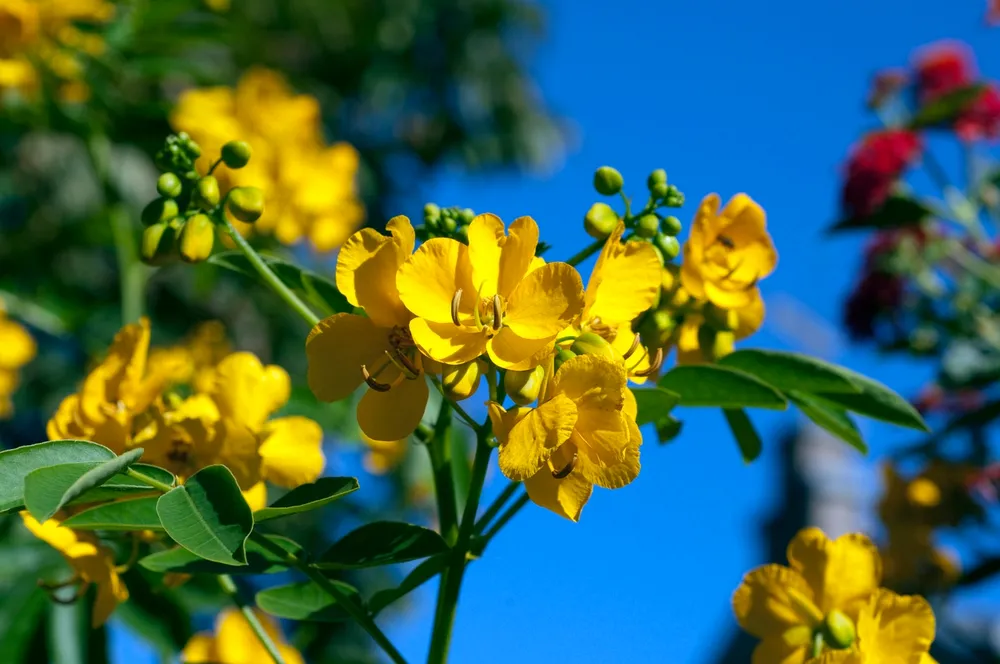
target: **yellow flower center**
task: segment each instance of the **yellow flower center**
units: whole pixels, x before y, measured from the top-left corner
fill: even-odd
[[[738,271],[743,264],[743,260],[739,255],[739,251],[734,241],[728,236],[721,234],[716,237],[715,241],[708,246],[705,252],[706,263],[714,269],[713,279],[719,281],[731,280],[736,285],[744,290],[749,290],[756,286],[758,281],[757,276],[746,282],[741,282],[733,279],[734,274]]]
[[[487,336],[491,337],[502,328],[504,317],[506,313],[506,302],[499,294],[495,294],[491,297],[478,296],[478,301],[472,312],[474,319],[474,326],[478,330],[486,332]],[[451,316],[453,323],[457,326],[462,326],[459,309],[464,290],[460,288],[455,293],[451,305]]]
[[[381,392],[386,392],[397,386],[405,379],[414,380],[422,376],[422,364],[411,335],[407,328],[400,326],[395,326],[387,333],[387,341],[390,348],[385,351],[385,361],[372,372],[365,364],[361,364],[361,373],[366,383],[371,389]],[[381,382],[377,379],[391,366],[395,366],[399,371],[399,375],[391,382]]]

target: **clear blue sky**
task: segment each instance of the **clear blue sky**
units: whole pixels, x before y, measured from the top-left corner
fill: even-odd
[[[860,259],[861,238],[828,239],[820,232],[834,217],[840,164],[859,131],[872,123],[861,108],[870,73],[878,67],[905,64],[913,48],[942,37],[971,42],[984,69],[1000,75],[1000,33],[983,27],[984,0],[944,3],[928,0],[843,0],[831,4],[783,0],[761,3],[712,0],[653,2],[646,0],[551,0],[547,5],[551,33],[533,61],[540,86],[551,106],[574,120],[581,140],[554,173],[538,176],[468,178],[446,173],[427,193],[427,199],[497,213],[507,221],[527,213],[539,222],[544,240],[554,244],[550,259],[567,256],[588,241],[579,220],[596,197],[589,184],[594,167],[611,163],[624,173],[628,191],[642,196],[647,172],[662,166],[690,201],[680,215],[685,224],[703,194],[747,192],[765,207],[780,256],[777,272],[761,284],[765,299],[791,294],[834,325]],[[674,445],[660,448],[652,439],[643,449],[641,474],[633,484],[616,492],[597,490],[577,525],[537,508],[527,509],[492,543],[485,558],[469,568],[455,629],[452,662],[666,662],[680,664],[704,662],[733,625],[728,600],[744,572],[760,562],[759,519],[774,507],[774,436],[794,415],[753,416],[765,435],[765,453],[756,464],[744,466],[718,413],[686,411],[686,431]],[[386,627],[411,662],[424,660],[434,599],[428,587],[411,611]],[[872,352],[852,350],[837,359],[910,395],[925,374],[903,363],[878,360]],[[876,458],[892,440],[910,439],[879,427],[866,427]],[[782,347],[781,339],[766,329],[750,341],[753,346]],[[492,497],[504,484],[494,465],[487,492]],[[404,213],[420,218],[417,205]]]

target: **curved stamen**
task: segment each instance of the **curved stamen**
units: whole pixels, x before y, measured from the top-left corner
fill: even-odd
[[[454,294],[451,304],[451,317],[453,322],[456,326],[460,326],[459,317],[458,319],[460,301],[464,290],[460,288]]]
[[[563,479],[571,473],[575,466],[578,457],[578,453],[574,452],[572,459],[561,469],[557,471],[552,471],[553,478],[558,479]]]
[[[639,377],[647,377],[657,372],[662,365],[664,354],[663,347],[658,348],[654,357],[650,365],[646,370],[634,372],[633,375]]]
[[[629,348],[623,355],[623,359],[628,360],[639,346],[641,340],[639,334],[635,334],[632,342]]]
[[[406,378],[412,380],[418,378],[421,371],[402,353],[397,348],[392,351],[386,349],[385,355],[393,365],[395,365]]]
[[[366,365],[362,365],[361,368],[362,375],[364,380],[371,389],[380,392],[386,392],[390,390],[392,386],[388,384],[379,382],[371,375]]]
[[[494,330],[499,330],[502,326],[503,317],[502,314],[502,303],[499,295],[495,294],[492,301],[493,311],[493,320],[492,325]]]

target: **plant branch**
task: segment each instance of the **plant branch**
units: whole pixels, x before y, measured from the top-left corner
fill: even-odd
[[[481,534],[489,524],[492,519],[501,511],[509,500],[514,496],[521,484],[520,482],[511,481],[487,509],[475,525],[475,532]]]
[[[275,664],[285,664],[285,661],[273,640],[264,628],[253,609],[241,596],[231,576],[227,574],[220,574],[218,578],[223,590],[232,600],[244,617],[252,630]]]
[[[482,535],[484,547],[529,501],[529,497],[526,492],[520,496],[514,503],[510,505],[491,527]]]

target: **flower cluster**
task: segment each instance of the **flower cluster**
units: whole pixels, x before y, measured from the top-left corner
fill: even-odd
[[[216,620],[214,633],[198,633],[191,637],[181,653],[180,660],[181,664],[247,664],[270,661],[270,656],[238,610],[234,609],[226,609],[219,614]],[[257,617],[274,643],[285,664],[304,664],[304,659],[297,649],[285,642],[279,627],[268,616],[258,613]]]
[[[13,404],[11,398],[19,383],[19,369],[34,358],[36,353],[36,344],[34,339],[20,323],[8,317],[0,300],[0,419],[9,417],[13,410]]]
[[[241,138],[253,143],[255,153],[253,163],[238,171],[224,164],[214,172],[223,187],[251,186],[267,192],[267,210],[255,226],[260,233],[273,233],[282,244],[294,244],[305,238],[319,251],[329,251],[339,246],[364,221],[364,209],[358,197],[356,180],[359,166],[359,155],[353,147],[345,143],[327,144],[323,137],[318,100],[311,96],[294,94],[280,73],[258,68],[247,71],[235,88],[221,87],[188,90],[182,94],[171,116],[171,123],[177,131],[187,133],[204,148],[205,155],[217,154],[227,142]],[[198,165],[203,172],[211,165],[210,157],[203,155]],[[241,232],[246,233],[251,229],[235,217]]]
[[[882,579],[882,563],[874,544],[862,534],[850,534],[831,540],[818,528],[807,528],[798,533],[787,548],[788,566],[774,564],[764,565],[747,574],[733,596],[732,603],[737,620],[743,629],[761,640],[753,655],[753,661],[761,663],[802,662],[813,664],[878,664],[885,662],[928,664],[933,661],[928,653],[935,634],[935,619],[931,607],[922,597],[898,595],[880,586]]]

